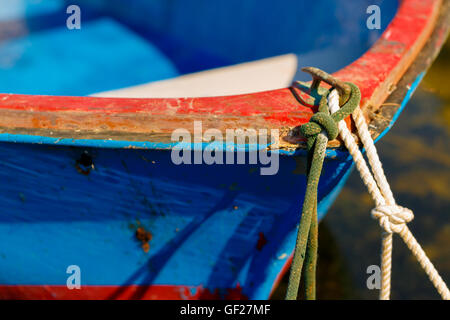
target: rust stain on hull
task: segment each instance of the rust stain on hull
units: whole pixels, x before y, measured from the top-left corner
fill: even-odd
[[[141,246],[144,252],[148,252],[150,248],[150,244],[149,243],[152,239],[152,234],[143,227],[141,226],[139,227],[138,227],[135,233],[136,239],[140,241],[141,242]]]

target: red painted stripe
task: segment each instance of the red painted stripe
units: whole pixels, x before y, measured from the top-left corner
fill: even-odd
[[[199,299],[204,300],[218,299],[237,300],[245,300],[249,299],[242,293],[242,288],[238,285],[234,288],[225,289],[226,294],[219,294],[219,290],[210,291],[201,287],[195,287],[168,285],[163,285],[141,286],[137,285],[121,286],[104,286],[82,285],[80,289],[69,289],[65,286],[57,285],[0,285],[0,299],[31,300],[49,300],[53,299],[60,300],[117,300],[138,300],[142,299],[149,300],[195,300]]]
[[[290,269],[292,263],[294,252],[294,250],[286,261],[282,268],[275,279],[271,289],[270,294],[269,296],[271,297],[281,281],[286,274]]]

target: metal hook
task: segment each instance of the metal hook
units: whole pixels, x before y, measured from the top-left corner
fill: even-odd
[[[350,97],[351,89],[349,85],[342,81],[336,78],[322,70],[314,67],[305,67],[301,69],[301,70],[312,75],[313,81],[310,87],[312,91],[317,91],[319,87],[321,81],[322,81],[337,89],[339,93],[340,99],[340,106],[347,102]]]

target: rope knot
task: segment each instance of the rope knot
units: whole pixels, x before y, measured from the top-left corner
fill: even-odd
[[[400,233],[406,225],[406,223],[410,222],[414,217],[413,213],[410,209],[397,205],[383,205],[372,209],[371,214],[374,219],[378,219],[381,227],[388,233]]]
[[[337,125],[334,119],[328,113],[322,112],[316,112],[311,118],[309,122],[305,124],[300,127],[301,133],[304,137],[308,138],[316,136],[323,130],[325,130],[328,136],[328,139],[331,140],[335,139],[339,133]]]

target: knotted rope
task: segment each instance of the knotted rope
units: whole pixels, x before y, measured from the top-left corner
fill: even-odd
[[[450,299],[450,291],[425,253],[410,231],[406,224],[413,219],[413,214],[411,210],[397,205],[385,175],[374,144],[362,113],[358,105],[352,115],[360,138],[366,151],[368,160],[372,170],[371,172],[354,138],[347,127],[344,121],[340,121],[337,126],[341,137],[353,158],[354,161],[363,181],[375,202],[376,206],[371,213],[373,218],[378,219],[380,225],[384,230],[382,237],[381,269],[382,273],[380,299],[387,300],[390,298],[390,289],[392,257],[392,233],[398,233],[412,252],[443,299],[447,300]],[[339,96],[337,91],[333,90],[328,97],[328,101],[329,109],[332,114],[340,112],[339,105]]]
[[[391,206],[387,205],[383,205],[372,209],[371,214],[374,219],[378,219],[381,227],[388,233],[400,233],[406,225],[406,223],[410,222],[414,217],[413,212],[407,208],[396,205]]]
[[[305,278],[305,295],[306,299],[315,299],[315,279],[317,256],[317,198],[318,186],[326,151],[327,144],[329,139],[335,139],[339,132],[337,124],[342,120],[351,114],[359,103],[361,96],[359,89],[354,84],[348,83],[352,88],[352,94],[348,101],[336,112],[330,115],[327,105],[326,95],[322,97],[319,107],[319,111],[311,117],[310,121],[300,127],[300,131],[303,136],[307,138],[308,161],[307,172],[307,183],[303,205],[301,219],[297,235],[296,245],[293,258],[286,297],[287,300],[294,300],[297,298],[303,264],[306,263]]]

